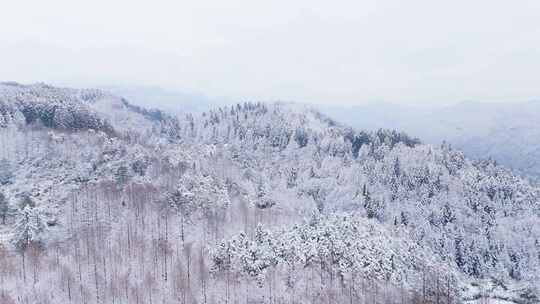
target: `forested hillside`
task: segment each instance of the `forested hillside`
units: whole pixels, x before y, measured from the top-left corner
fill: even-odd
[[[448,145],[429,146],[406,134],[393,130],[361,131],[346,127],[313,109],[291,104],[242,103],[198,114],[176,116],[135,106],[125,99],[99,91],[57,88],[42,84],[30,85],[0,83],[0,303],[365,303],[456,303],[487,297],[522,303],[537,303],[540,290],[540,189],[490,160],[472,161]]]
[[[446,106],[409,106],[401,104],[383,103],[373,103],[349,108],[327,107],[325,113],[354,127],[371,129],[384,128],[395,128],[414,134],[427,143],[439,144],[444,140],[461,150],[470,158],[479,159],[492,158],[501,164],[519,174],[540,182],[540,102],[536,101],[491,103],[487,102],[463,102]],[[364,116],[366,119],[357,119]]]

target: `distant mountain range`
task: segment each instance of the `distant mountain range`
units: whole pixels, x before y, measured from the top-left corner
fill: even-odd
[[[461,150],[468,156],[475,159],[492,158],[498,162],[524,175],[536,180],[540,179],[540,101],[511,103],[494,103],[464,102],[449,106],[439,107],[418,107],[387,103],[372,103],[364,105],[347,107],[321,107],[329,116],[359,129],[372,129],[385,128],[398,129],[420,138],[424,142],[434,144],[440,144],[444,141]]]
[[[474,159],[491,158],[513,170],[536,181],[540,180],[540,101],[497,103],[470,102],[444,106],[413,106],[384,102],[369,103],[356,106],[330,106],[322,105],[314,106],[336,120],[358,129],[366,130],[389,129],[403,130],[429,144],[440,144],[444,141],[463,151],[466,155]],[[114,94],[124,97],[133,103],[145,107],[157,108],[176,113],[200,113],[210,109],[232,103],[228,98],[212,98],[200,93],[155,87],[135,86],[110,86],[103,89]]]

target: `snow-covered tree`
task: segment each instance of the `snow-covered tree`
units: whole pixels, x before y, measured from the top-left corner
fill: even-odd
[[[129,171],[127,167],[123,165],[117,168],[115,176],[116,182],[120,185],[124,185],[129,179]]]
[[[9,203],[7,198],[1,191],[0,194],[0,218],[2,218],[2,224],[6,225],[6,218],[8,214],[9,210]]]
[[[41,246],[45,232],[47,227],[44,218],[39,209],[27,205],[22,209],[17,211],[16,220],[12,234],[12,242],[19,250],[23,251],[31,245],[37,246]]]
[[[19,209],[21,210],[26,208],[27,206],[31,208],[34,208],[36,205],[30,194],[26,193],[24,193],[18,204]]]

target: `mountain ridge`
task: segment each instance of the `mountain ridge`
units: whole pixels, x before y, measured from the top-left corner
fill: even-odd
[[[328,114],[335,119],[343,121],[354,127],[371,129],[382,128],[396,128],[418,136],[426,143],[439,144],[444,140],[466,153],[470,158],[477,159],[491,157],[520,174],[537,181],[539,174],[540,166],[537,161],[538,135],[535,131],[539,129],[538,123],[540,115],[540,109],[537,102],[533,100],[515,103],[462,102],[455,105],[440,107],[428,107],[388,106],[375,104],[350,108],[345,111],[328,107],[324,108]],[[367,116],[371,118],[367,119],[356,119]]]

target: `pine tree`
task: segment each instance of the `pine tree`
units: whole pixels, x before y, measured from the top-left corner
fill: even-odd
[[[294,138],[300,148],[307,146],[309,140],[308,135],[304,128],[299,128],[295,130]]]
[[[1,192],[0,193],[0,216],[2,219],[2,224],[6,225],[5,224],[6,219],[9,209],[9,203],[5,195]]]
[[[401,172],[401,168],[400,161],[398,157],[396,157],[394,161],[393,172],[395,177],[398,178],[400,176]]]
[[[128,173],[128,169],[127,167],[122,165],[117,169],[115,177],[116,179],[117,184],[122,185],[123,185],[128,181],[129,177]]]
[[[34,208],[35,207],[35,203],[32,199],[30,195],[26,193],[27,194],[24,194],[19,203],[19,209],[22,210],[26,207],[29,206],[30,208]]]
[[[454,243],[455,247],[455,259],[456,263],[459,268],[463,269],[465,265],[465,260],[463,244],[463,238],[460,236],[456,236]]]
[[[381,216],[382,208],[381,204],[377,199],[373,199],[370,194],[369,189],[368,191],[365,185],[364,186],[363,190],[364,202],[364,206],[368,218],[378,218]]]
[[[407,226],[409,222],[409,220],[407,214],[403,211],[401,211],[400,216],[401,220],[401,224],[405,226]]]
[[[456,219],[454,214],[449,205],[450,204],[446,204],[443,206],[442,217],[442,221],[443,225],[447,225],[448,223],[452,223]]]
[[[12,242],[18,250],[25,251],[30,245],[39,246],[42,244],[42,238],[43,234],[46,230],[46,225],[42,215],[37,208],[26,205],[23,209],[19,210],[17,216],[17,220],[13,232]]]
[[[268,193],[262,181],[260,181],[257,186],[257,195],[256,199],[254,203],[257,208],[262,209],[267,209],[273,207],[276,203],[273,199],[268,196]]]

